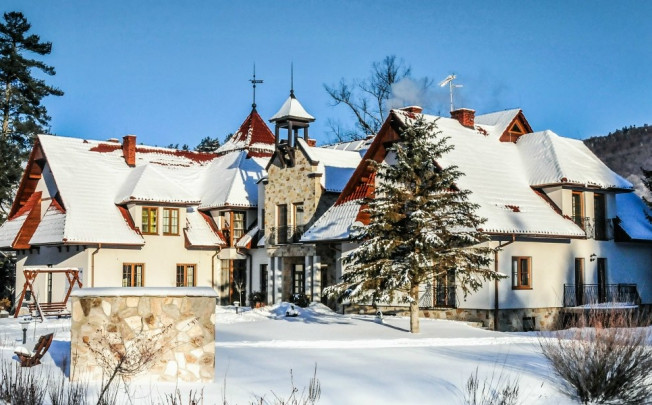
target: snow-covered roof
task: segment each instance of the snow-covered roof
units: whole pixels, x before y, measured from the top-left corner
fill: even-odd
[[[227,206],[256,207],[258,203],[258,188],[256,183],[266,174],[265,167],[269,158],[253,157],[248,157],[248,152],[244,150],[223,155],[214,160],[206,170],[202,187],[202,193],[200,209],[207,209]]]
[[[298,142],[309,158],[313,162],[318,162],[318,168],[317,172],[323,174],[320,179],[321,184],[327,192],[341,192],[361,160],[360,154],[356,151],[349,151],[309,146],[303,139],[299,138]]]
[[[200,212],[194,207],[188,207],[186,211],[186,226],[184,229],[184,233],[189,245],[195,247],[212,247],[225,246],[227,243],[219,232],[211,226],[210,219],[207,215]]]
[[[308,242],[349,239],[352,224],[355,222],[361,207],[361,200],[354,200],[339,204],[333,205],[321,216],[317,220],[303,235],[301,239],[302,242]]]
[[[479,115],[476,115],[474,121],[475,125],[480,125],[484,129],[491,132],[495,136],[499,137],[507,130],[509,125],[521,111],[520,109],[510,109],[502,111]]]
[[[41,218],[37,215],[29,230],[35,234],[21,236],[21,242],[37,244],[60,243],[96,243],[136,245],[145,244],[142,235],[133,225],[125,204],[135,202],[141,203],[182,205],[205,209],[227,206],[255,207],[258,202],[256,182],[266,173],[264,169],[269,157],[248,156],[251,151],[246,148],[221,155],[136,145],[135,166],[129,166],[125,161],[121,144],[48,135],[39,135],[38,140],[52,177],[61,206],[52,204]],[[191,245],[216,246],[224,243],[219,235],[215,235],[204,219],[189,214],[192,227],[187,236]],[[7,248],[14,246],[28,215],[24,208],[0,228],[0,247]]]
[[[281,107],[276,114],[275,114],[270,118],[270,122],[274,122],[279,120],[288,119],[295,119],[301,121],[311,122],[315,120],[315,119],[312,115],[308,114],[299,101],[291,94]]]
[[[631,239],[636,240],[652,241],[652,225],[645,214],[652,215],[652,210],[650,210],[639,196],[633,193],[616,194],[617,216],[620,221],[619,225],[628,235]]]
[[[356,151],[363,155],[369,147],[375,137],[369,137],[362,140],[357,140],[344,142],[340,142],[328,145],[320,146],[323,148],[328,149],[332,149],[348,151]]]
[[[66,218],[66,214],[56,201],[57,200],[53,200],[39,224],[29,243],[37,245],[60,243],[64,239],[64,234]]]
[[[424,115],[426,121],[436,121],[437,130],[447,137],[454,148],[439,159],[438,163],[443,167],[457,165],[464,176],[458,179],[458,187],[472,191],[469,200],[480,205],[477,214],[488,220],[481,226],[485,232],[547,236],[583,237],[586,233],[573,222],[559,214],[547,199],[535,189],[540,185],[571,183],[621,192],[631,188],[631,184],[610,170],[585,147],[582,142],[561,137],[549,131],[534,133],[521,136],[517,143],[509,142],[500,142],[499,138],[521,110],[510,110],[493,114],[481,115],[474,128],[463,127],[456,119]],[[344,239],[349,237],[348,230],[358,215],[362,194],[352,199],[342,198],[312,225],[302,238],[306,241]],[[415,119],[414,114],[394,109],[393,115],[409,126]]]
[[[602,188],[633,189],[632,184],[611,170],[598,159],[583,142],[579,140],[561,137],[551,131],[546,131],[527,134],[520,137],[516,143],[529,178],[530,185],[535,186],[570,183]]]

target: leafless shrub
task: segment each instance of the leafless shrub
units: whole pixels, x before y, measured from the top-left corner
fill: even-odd
[[[97,363],[101,367],[108,379],[103,382],[97,405],[103,404],[105,395],[114,387],[114,380],[118,377],[126,384],[127,380],[149,369],[162,354],[172,349],[170,335],[173,325],[171,324],[155,331],[146,331],[142,330],[130,339],[126,339],[118,332],[110,333],[105,330],[99,330],[100,338],[96,340],[87,340],[85,343],[93,355]]]
[[[40,379],[40,369],[36,370],[31,368],[26,368],[20,367],[17,363],[9,361],[3,359],[0,364],[0,400],[4,401],[8,404],[33,404],[37,405],[42,404],[47,392],[47,381],[44,385],[42,377]]]
[[[579,319],[573,329],[554,332],[551,338],[540,337],[539,341],[542,352],[549,361],[553,369],[568,384],[563,388],[570,396],[575,397],[583,403],[593,402],[600,403],[623,403],[632,404],[649,403],[652,393],[652,381],[648,373],[652,368],[652,349],[646,344],[650,335],[648,329],[630,327],[632,320],[621,312],[611,311],[590,314]]]
[[[501,372],[496,376],[495,369],[490,376],[481,380],[478,374],[478,367],[467,380],[465,387],[463,403],[466,405],[514,405],[518,403],[519,393],[519,382],[518,378],[510,379]]]
[[[290,374],[291,392],[286,398],[278,395],[272,391],[273,399],[267,400],[264,396],[256,397],[254,401],[250,402],[251,405],[313,405],[317,403],[321,396],[321,386],[319,381],[317,378],[317,366],[315,365],[313,376],[310,380],[307,389],[305,387],[299,394],[299,390],[294,383],[293,373],[291,369]],[[227,405],[225,401],[223,405]]]
[[[87,403],[86,398],[88,387],[87,383],[77,382],[79,383],[71,383],[66,377],[64,373],[60,373],[60,378],[58,382],[54,381],[50,384],[48,384],[48,395],[50,399],[51,405],[82,405]],[[67,365],[67,358],[64,357],[62,364],[62,369],[65,370]]]

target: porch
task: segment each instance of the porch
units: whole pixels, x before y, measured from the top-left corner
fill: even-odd
[[[565,284],[564,288],[563,307],[574,307],[609,303],[638,305],[642,302],[637,289],[637,284],[628,284],[622,283],[620,284]]]

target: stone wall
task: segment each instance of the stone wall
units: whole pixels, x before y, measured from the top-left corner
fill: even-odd
[[[215,315],[216,293],[209,287],[188,288],[85,288],[74,291],[72,295],[71,356],[71,381],[101,380],[103,372],[102,359],[109,358],[116,353],[128,353],[130,361],[152,356],[153,360],[148,368],[134,378],[146,378],[155,382],[210,382],[214,381],[215,355]]]

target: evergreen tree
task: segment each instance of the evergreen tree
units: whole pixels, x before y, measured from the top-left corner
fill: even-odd
[[[21,164],[33,142],[33,137],[47,127],[50,118],[45,107],[40,103],[43,98],[50,95],[59,96],[63,95],[62,91],[33,76],[34,70],[51,76],[55,74],[54,68],[38,60],[27,58],[25,54],[48,55],[52,48],[51,42],[41,42],[38,35],[28,33],[31,26],[21,12],[4,12],[4,22],[0,22],[0,113],[2,122],[0,132],[0,221],[5,218],[13,197],[15,188],[20,178]]]
[[[646,170],[642,168],[641,169],[643,176],[644,176],[642,180],[647,189],[652,193],[652,170]],[[652,199],[644,198],[644,200],[649,208],[652,209]],[[646,213],[648,219],[652,224],[652,216]]]
[[[388,149],[395,157],[395,164],[370,162],[376,173],[375,197],[364,200],[370,219],[370,225],[355,228],[356,238],[360,240],[360,246],[343,259],[346,267],[341,283],[326,290],[330,294],[356,301],[388,303],[396,299],[410,304],[410,332],[419,333],[418,302],[419,286],[436,277],[454,270],[456,279],[465,295],[478,289],[482,282],[504,277],[489,268],[491,248],[478,246],[489,238],[476,229],[485,221],[474,213],[478,206],[468,201],[470,191],[457,189],[456,181],[463,175],[456,166],[439,167],[437,161],[453,148],[436,128],[436,122],[427,122],[422,116],[400,131],[399,140]]]
[[[208,136],[201,140],[199,144],[195,147],[195,151],[200,152],[215,152],[220,146],[220,142],[218,138],[212,138]]]

